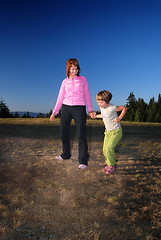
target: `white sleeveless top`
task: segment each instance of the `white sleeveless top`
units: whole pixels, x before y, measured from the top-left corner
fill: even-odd
[[[113,121],[117,116],[118,118],[117,112],[114,110],[116,110],[116,106],[115,106],[111,104],[108,107],[104,108],[100,108],[104,124],[105,124],[105,127],[107,131],[110,131],[118,129],[121,127],[120,123],[117,123]]]

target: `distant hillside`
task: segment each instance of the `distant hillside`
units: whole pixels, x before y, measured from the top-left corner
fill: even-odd
[[[18,112],[14,111],[16,112],[11,112],[11,114],[15,115],[16,113],[20,116],[18,117],[22,117],[23,115],[28,113],[30,117],[33,117],[34,118],[35,116],[36,118],[39,113],[32,112],[28,112],[16,111]]]

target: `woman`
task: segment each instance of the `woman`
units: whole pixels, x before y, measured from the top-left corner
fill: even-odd
[[[78,153],[79,169],[85,169],[88,165],[88,159],[89,157],[88,152],[88,148],[86,134],[86,106],[87,106],[90,117],[93,118],[95,117],[95,112],[93,112],[91,99],[89,91],[87,79],[80,75],[80,68],[78,60],[70,58],[66,63],[66,72],[67,78],[64,79],[61,85],[56,104],[50,117],[50,121],[54,121],[55,117],[58,113],[61,108],[61,128],[62,150],[62,154],[56,157],[57,160],[70,159],[71,155],[70,146],[69,132],[70,128],[71,120],[74,119],[76,126],[77,133],[78,139]]]

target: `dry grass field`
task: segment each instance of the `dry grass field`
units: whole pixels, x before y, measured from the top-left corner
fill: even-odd
[[[58,161],[53,158],[61,153],[60,128],[60,124],[58,118],[53,124],[47,119],[0,119],[0,236],[0,240],[104,240],[159,240],[161,236],[161,224],[160,220],[161,212],[161,199],[160,195],[161,183],[160,175],[161,171],[161,124],[135,123],[122,122],[124,136],[122,140],[116,149],[117,165],[117,170],[113,175],[107,176],[103,174],[101,170],[104,166],[104,160],[102,152],[103,137],[104,127],[101,120],[88,120],[87,125],[88,143],[90,156],[89,167],[85,170],[78,169],[77,154],[77,141],[74,123],[71,128],[71,136],[72,158],[69,160]]]

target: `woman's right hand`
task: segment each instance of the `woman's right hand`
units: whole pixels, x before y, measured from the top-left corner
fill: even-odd
[[[54,121],[55,117],[55,114],[52,113],[50,117],[50,121]]]

